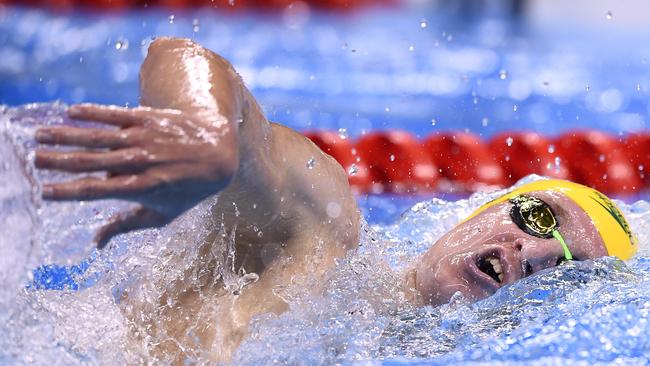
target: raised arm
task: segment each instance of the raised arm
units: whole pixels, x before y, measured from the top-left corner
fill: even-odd
[[[258,281],[231,301],[226,314],[199,311],[204,301],[221,296],[224,286],[208,280],[199,292],[187,288],[192,281],[177,281],[166,285],[158,307],[163,313],[137,315],[148,310],[134,302],[128,313],[144,332],[155,334],[161,329],[177,343],[151,338],[153,353],[161,355],[182,355],[182,350],[196,346],[197,335],[203,347],[210,348],[221,337],[220,355],[214,360],[223,362],[246,333],[247,325],[253,315],[271,311],[278,313],[286,309],[286,303],[273,289],[293,283],[307,274],[320,275],[358,241],[359,219],[355,200],[350,191],[346,173],[340,165],[303,136],[290,129],[267,121],[253,98],[229,63],[217,55],[188,40],[163,38],[152,43],[141,70],[141,107],[129,108],[88,105],[73,106],[68,110],[71,117],[105,124],[109,128],[84,128],[60,127],[39,129],[36,137],[41,143],[77,146],[85,149],[69,152],[38,150],[36,156],[37,167],[74,172],[107,172],[106,178],[82,178],[68,182],[43,185],[44,198],[61,200],[119,198],[139,202],[142,207],[117,217],[99,232],[96,240],[101,248],[114,234],[164,224],[209,195],[219,193],[212,217],[218,226],[221,221],[229,231],[236,231],[234,268],[259,274]],[[194,323],[217,324],[220,330],[217,335],[209,333],[210,326],[195,333]],[[194,262],[192,266],[214,266],[209,254]],[[206,239],[197,250],[210,254],[214,240]]]
[[[79,146],[87,149],[69,152],[39,150],[36,154],[36,167],[74,172],[107,172],[106,178],[83,178],[67,182],[43,185],[43,194],[46,199],[62,200],[118,198],[139,202],[142,207],[117,217],[97,234],[97,243],[100,248],[115,234],[137,229],[165,224],[209,195],[221,192],[215,212],[231,226],[237,225],[239,237],[247,244],[303,242],[302,249],[314,249],[302,239],[334,243],[336,256],[357,243],[358,213],[347,182],[347,176],[339,164],[298,133],[267,121],[256,102],[230,64],[221,57],[189,40],[162,38],[152,43],[141,69],[141,107],[134,108],[94,105],[80,105],[69,108],[70,117],[107,124],[109,128],[52,127],[39,130],[36,137],[40,143]],[[261,235],[250,227],[261,228],[265,234]]]
[[[141,70],[141,88],[142,106],[132,109],[113,106],[89,105],[72,106],[69,110],[69,117],[106,124],[108,128],[47,127],[37,131],[36,138],[40,143],[79,146],[87,149],[70,152],[40,150],[36,151],[36,167],[71,172],[107,172],[106,178],[83,178],[62,183],[43,185],[43,198],[55,200],[121,198],[140,202],[142,207],[117,217],[97,234],[97,243],[101,248],[114,234],[166,223],[204,198],[224,188],[236,173],[239,165],[239,145],[238,126],[242,118],[243,91],[240,79],[231,66],[222,58],[188,40],[163,38],[153,42]]]

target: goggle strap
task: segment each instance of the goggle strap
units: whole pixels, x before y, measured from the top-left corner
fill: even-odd
[[[559,241],[562,246],[564,253],[565,259],[568,260],[573,260],[573,257],[568,247],[559,231],[556,228],[552,233],[553,237]]]

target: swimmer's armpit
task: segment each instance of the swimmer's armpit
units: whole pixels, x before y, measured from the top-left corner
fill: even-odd
[[[131,109],[113,106],[89,105],[81,105],[68,108],[70,117],[81,120],[97,122],[115,127],[104,129],[100,128],[50,127],[39,129],[36,134],[36,140],[42,144],[75,146],[82,148],[74,151],[36,150],[35,163],[38,168],[77,173],[106,172],[106,178],[85,177],[70,181],[43,185],[43,197],[52,200],[88,200],[110,198],[127,199],[139,202],[145,210],[129,213],[116,218],[104,232],[111,235],[140,228],[164,224],[209,195],[214,194],[225,187],[236,172],[239,163],[237,127],[215,112],[205,116],[176,110],[141,107]]]

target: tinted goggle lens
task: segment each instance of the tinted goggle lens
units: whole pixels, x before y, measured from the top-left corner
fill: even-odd
[[[542,238],[553,238],[553,231],[557,229],[558,224],[552,209],[542,200],[532,196],[523,195],[518,195],[509,200],[514,205],[510,213],[512,219],[523,231],[531,235]]]

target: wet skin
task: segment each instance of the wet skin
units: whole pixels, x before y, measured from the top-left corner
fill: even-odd
[[[513,205],[509,202],[503,202],[489,208],[459,225],[439,239],[420,259],[410,272],[410,282],[417,290],[417,301],[424,304],[438,305],[447,302],[455,292],[459,291],[470,299],[477,300],[491,295],[501,287],[546,268],[558,265],[565,259],[561,244],[554,238],[546,239],[533,236],[522,231],[511,219],[510,212]],[[576,260],[592,259],[607,255],[604,243],[592,221],[576,203],[560,192],[540,191],[528,194],[544,200],[554,212],[559,225],[559,230]],[[502,278],[495,277],[494,268],[496,264],[496,272],[502,272]]]
[[[238,294],[225,298],[222,282],[210,280],[198,290],[190,282],[191,270],[172,284],[158,284],[166,291],[153,303],[156,312],[134,300],[123,300],[125,314],[141,332],[151,337],[148,352],[152,362],[181,364],[203,353],[211,362],[225,362],[246,334],[250,320],[257,314],[272,312],[278,314],[286,310],[288,305],[272,289],[298,283],[308,276],[318,276],[333,266],[336,260],[358,246],[360,221],[358,209],[342,167],[305,137],[281,125],[270,123],[231,65],[221,57],[190,40],[162,38],[152,43],[141,69],[140,82],[141,107],[131,108],[81,104],[68,109],[71,118],[102,123],[108,128],[47,127],[37,131],[36,138],[41,144],[76,146],[79,150],[62,152],[45,146],[35,152],[36,167],[76,173],[106,172],[106,178],[85,178],[43,185],[43,198],[54,200],[126,199],[139,203],[139,208],[114,217],[97,235],[96,244],[102,248],[114,235],[143,228],[164,225],[208,196],[219,194],[212,211],[206,226],[222,223],[229,228],[237,227],[234,267],[257,273],[260,279]],[[509,218],[509,202],[491,208],[447,233],[406,272],[405,292],[418,304],[442,304],[458,290],[475,299],[488,296],[504,285],[557,263],[563,251],[556,239],[538,239],[522,232]],[[546,201],[556,213],[561,232],[578,260],[606,255],[602,241],[586,214],[570,200],[558,193],[541,192],[533,194]],[[497,258],[503,270],[503,282],[494,281],[479,265],[488,255]],[[215,266],[211,253],[214,235],[197,249],[205,259],[192,264],[197,269]],[[160,342],[155,335],[164,334],[175,342]],[[136,298],[139,289],[135,285],[127,297]],[[312,169],[305,167],[313,159]]]
[[[105,178],[80,178],[58,183],[44,182],[43,198],[51,200],[89,200],[115,198],[136,201],[140,207],[115,217],[96,234],[95,243],[101,248],[115,235],[133,230],[164,225],[206,197],[219,194],[204,222],[195,222],[196,226],[211,228],[212,232],[195,250],[200,254],[190,268],[172,283],[154,283],[152,287],[165,289],[159,297],[141,293],[143,286],[128,288],[120,302],[122,310],[134,327],[134,345],[145,340],[148,358],[141,363],[184,364],[199,357],[208,363],[226,362],[247,332],[249,322],[255,315],[269,312],[279,314],[287,309],[286,301],[273,289],[299,283],[310,275],[319,276],[334,265],[334,260],[358,245],[359,214],[343,168],[302,135],[283,126],[269,122],[233,67],[218,55],[187,39],[159,38],[151,44],[140,71],[141,106],[134,108],[88,104],[72,106],[68,111],[70,118],[103,124],[105,128],[46,127],[38,130],[35,137],[43,146],[35,152],[35,165],[41,169],[51,169],[74,173],[105,172]],[[199,272],[217,276],[214,242],[221,223],[230,231],[236,228],[234,268],[259,275],[259,279],[235,295],[226,292],[220,277],[205,279],[198,288],[192,278]],[[167,265],[183,264],[184,258],[168,258]],[[65,145],[79,149],[62,151],[47,145]],[[313,159],[312,170],[305,167]]]

